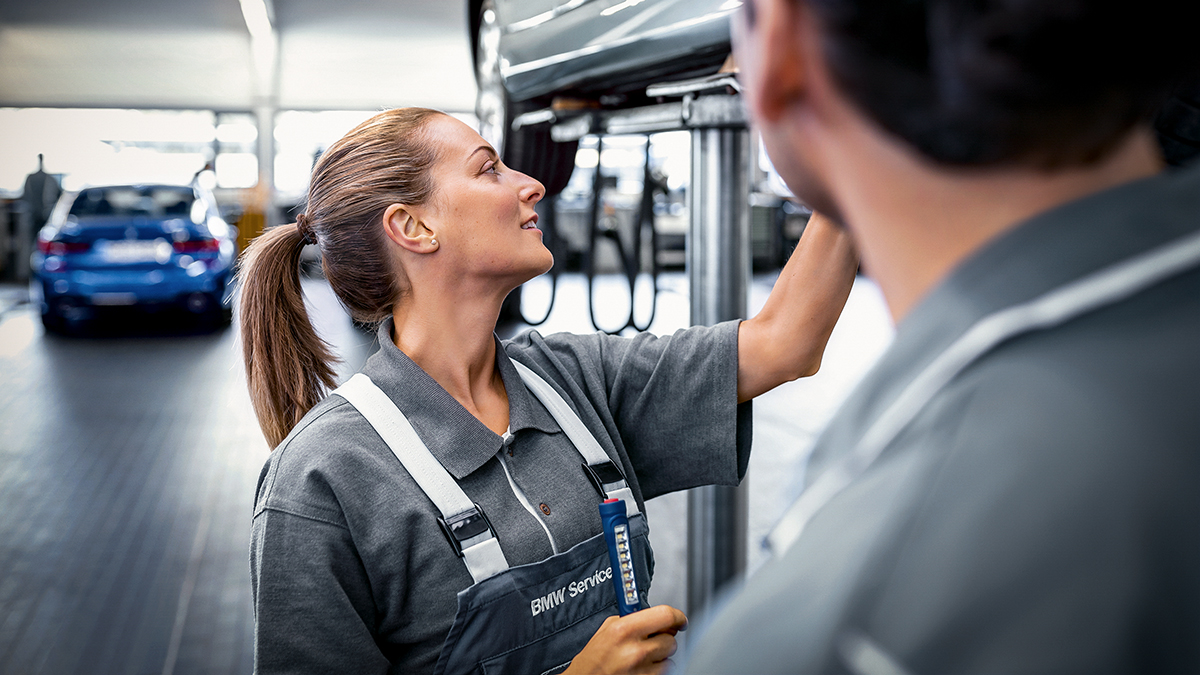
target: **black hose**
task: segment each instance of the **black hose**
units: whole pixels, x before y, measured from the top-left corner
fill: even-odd
[[[588,247],[585,258],[585,273],[588,284],[588,301],[589,317],[594,328],[609,335],[616,335],[628,328],[644,332],[653,322],[657,312],[658,276],[660,267],[658,261],[658,238],[654,220],[654,191],[665,191],[665,185],[654,177],[650,168],[650,139],[647,135],[643,173],[643,190],[639,209],[633,231],[633,240],[630,247],[626,247],[617,227],[601,225],[600,210],[602,183],[600,157],[602,153],[603,138],[597,138],[597,163],[592,183],[592,199],[589,212],[589,232]],[[595,275],[596,247],[600,238],[610,240],[617,248],[623,271],[627,281],[630,302],[628,315],[624,325],[614,330],[601,328],[596,320],[594,291]],[[634,317],[636,282],[641,273],[643,231],[649,227],[651,258],[652,303],[650,316],[644,325],[638,325]]]
[[[543,235],[546,239],[545,244],[553,255],[555,261],[548,273],[551,281],[551,296],[545,313],[540,320],[532,321],[525,314],[522,308],[518,306],[517,311],[522,321],[530,326],[538,326],[544,324],[548,319],[554,307],[561,265],[560,260],[560,253],[565,255],[557,229],[557,207],[558,195],[556,194],[544,202],[545,206],[544,213],[541,219]]]

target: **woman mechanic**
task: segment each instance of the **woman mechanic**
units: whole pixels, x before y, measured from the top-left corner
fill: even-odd
[[[747,466],[751,433],[750,399],[783,382],[814,373],[853,280],[857,260],[845,232],[814,217],[761,313],[753,319],[679,331],[671,337],[536,334],[498,342],[493,331],[505,295],[553,265],[533,208],[544,193],[540,182],[504,166],[493,149],[469,126],[438,111],[411,108],[386,111],[365,122],[328,149],[314,168],[305,215],[254,240],[243,263],[240,314],[245,362],[254,408],[273,451],[258,481],[251,550],[258,673],[661,672],[687,619],[675,608],[657,605],[618,619],[597,506],[609,496],[626,499],[643,605],[653,564],[642,511],[645,499],[704,484],[737,484]],[[332,355],[309,321],[299,287],[299,256],[305,242],[318,244],[329,284],[356,321],[378,322],[379,350],[351,380],[333,391]]]

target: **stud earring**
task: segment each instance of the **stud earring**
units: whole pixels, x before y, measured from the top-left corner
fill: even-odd
[[[435,246],[435,247],[438,246],[438,243],[436,239],[431,239],[430,241],[430,245]]]

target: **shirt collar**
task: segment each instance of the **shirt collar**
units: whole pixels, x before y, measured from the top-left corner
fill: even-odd
[[[1041,213],[993,240],[967,258],[921,300],[899,324],[892,345],[856,387],[839,411],[839,425],[830,425],[814,451],[807,474],[811,479],[830,458],[826,449],[851,446],[882,411],[898,398],[906,385],[973,324],[989,314],[1039,296],[1075,279],[1186,235],[1200,227],[1200,166],[1167,171],[1094,194]]]
[[[392,320],[389,316],[378,328],[379,350],[368,359],[362,370],[401,410],[430,452],[456,479],[462,479],[482,466],[503,447],[503,439],[470,413],[425,371],[394,344],[392,337]],[[514,434],[523,429],[536,429],[546,433],[558,432],[560,428],[548,411],[532,394],[524,384],[503,347],[497,339],[496,362],[509,399],[510,419],[509,429]]]
[[[1090,195],[1043,212],[999,236],[964,260],[908,314],[898,327],[897,338],[906,333],[924,334],[922,327],[935,325],[952,339],[985,315],[1032,299],[1082,277],[1176,239],[1197,229],[1200,206],[1200,165],[1186,169],[1170,170]]]
[[[524,383],[503,346],[497,337],[497,364],[509,398],[510,418],[510,431],[514,434],[523,429],[535,429],[545,433],[553,433],[561,431],[560,427],[549,411]]]

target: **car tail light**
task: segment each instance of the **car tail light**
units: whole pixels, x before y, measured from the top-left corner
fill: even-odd
[[[44,240],[39,239],[37,244],[40,252],[47,255],[60,255],[85,252],[91,248],[91,242],[70,242],[66,241]]]
[[[194,253],[217,252],[219,249],[219,243],[217,239],[197,239],[175,242],[173,246],[176,253],[185,253],[190,254]]]

